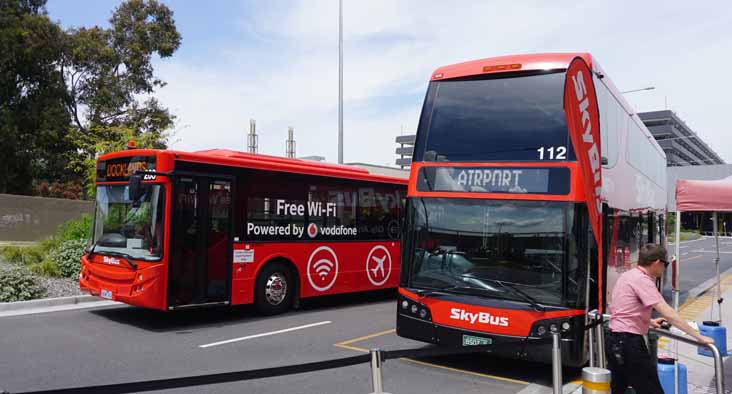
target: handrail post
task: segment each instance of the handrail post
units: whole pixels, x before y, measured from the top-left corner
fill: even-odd
[[[560,333],[555,331],[556,332],[552,332],[553,345],[552,348],[552,361],[553,383],[553,394],[562,394],[562,361],[560,339]]]
[[[602,317],[599,324],[595,328],[596,332],[595,337],[596,335],[597,347],[597,355],[598,361],[597,365],[601,368],[607,368],[605,355],[604,336],[604,326],[602,322]]]
[[[382,358],[382,351],[378,348],[370,349],[371,361],[370,363],[371,367],[373,394],[383,394],[382,370],[381,372]]]
[[[715,380],[717,393],[724,394],[724,384],[723,365],[723,361],[720,353],[717,347],[713,344],[706,345],[713,354],[715,362]]]
[[[724,394],[724,377],[723,373],[724,369],[723,364],[723,360],[718,348],[713,344],[706,345],[689,338],[662,330],[652,328],[648,331],[658,334],[658,335],[674,339],[678,341],[697,346],[706,346],[712,352],[715,363],[715,372],[716,390],[718,394]]]
[[[594,328],[590,328],[588,331],[589,351],[589,366],[592,367],[596,367],[595,360],[595,345],[596,347],[595,338],[595,332]],[[594,319],[593,317],[590,324],[594,324]]]

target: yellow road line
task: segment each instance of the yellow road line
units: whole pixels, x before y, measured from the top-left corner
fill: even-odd
[[[455,372],[482,377],[503,381],[520,384],[527,385],[530,383],[528,382],[510,378],[503,377],[476,372],[443,366],[442,365],[425,362],[407,358],[401,358],[399,359],[420,365],[438,368]]]
[[[395,329],[389,329],[391,330],[387,330],[380,332],[348,340],[337,343],[336,346],[349,345],[349,344],[362,341],[376,337],[381,336],[395,332]]]
[[[406,358],[398,358],[401,360],[417,364],[460,373],[503,381],[526,385],[531,383],[525,381],[482,373],[472,371],[449,367],[437,364]],[[344,341],[334,344],[334,346],[363,353],[369,353],[369,350],[364,348],[353,346],[351,344],[395,332],[395,329],[392,329]]]
[[[699,255],[692,257],[688,258],[684,258],[679,261],[682,263],[683,263],[687,261],[698,259],[703,257],[703,255]]]

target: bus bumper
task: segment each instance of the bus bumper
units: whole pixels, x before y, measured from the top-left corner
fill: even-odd
[[[123,267],[110,266],[103,263],[88,261],[86,254],[81,261],[82,268],[79,279],[80,289],[92,295],[107,299],[121,302],[131,305],[154,309],[165,310],[165,297],[162,264],[155,264],[144,267],[140,266],[136,271]]]
[[[397,317],[397,335],[407,338],[429,343],[452,347],[468,348],[472,346],[479,348],[481,352],[497,356],[549,364],[551,363],[552,347],[552,340],[551,336],[543,338],[499,335],[490,333],[471,331],[437,324],[398,312]],[[561,343],[562,361],[564,366],[579,367],[585,364],[586,360],[583,337],[578,338],[563,338]]]

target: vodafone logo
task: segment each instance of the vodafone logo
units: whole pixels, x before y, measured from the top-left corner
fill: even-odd
[[[366,262],[366,271],[368,279],[374,286],[382,286],[388,279],[392,269],[392,260],[389,251],[382,245],[377,245],[372,248],[367,257]]]
[[[451,308],[450,313],[450,319],[469,322],[471,324],[479,323],[496,326],[509,327],[509,317],[504,317],[494,316],[487,312],[469,312],[463,309],[457,308]]]
[[[317,237],[318,233],[318,228],[316,224],[314,223],[310,223],[307,228],[307,233],[308,235],[311,239]]]
[[[315,290],[323,292],[328,290],[334,285],[338,275],[338,270],[339,266],[337,257],[334,251],[330,248],[326,246],[320,246],[311,253],[307,266],[307,275],[309,283]]]

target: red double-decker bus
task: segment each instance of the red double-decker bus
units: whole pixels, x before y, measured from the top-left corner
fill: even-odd
[[[131,149],[101,156],[97,163],[96,213],[94,218],[93,244],[82,258],[80,287],[92,294],[133,305],[163,310],[205,305],[254,304],[263,314],[283,313],[301,298],[398,287],[400,254],[400,216],[407,183],[406,179],[373,174],[363,168],[223,150],[192,152]]]
[[[665,154],[592,56],[583,52],[510,56],[485,59],[438,68],[432,75],[420,119],[408,188],[396,331],[401,336],[433,343],[458,346],[480,346],[497,355],[550,363],[552,332],[562,333],[564,364],[579,366],[587,360],[586,313],[594,308],[603,311],[617,274],[634,266],[640,246],[648,242],[665,242],[663,220],[666,203]]]

